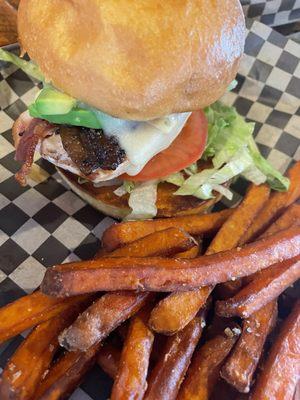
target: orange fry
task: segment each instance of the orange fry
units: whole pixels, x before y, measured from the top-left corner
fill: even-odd
[[[97,361],[98,365],[102,368],[103,371],[113,379],[115,378],[118,370],[121,356],[121,352],[115,347],[111,344],[106,342],[100,350],[97,356]]]
[[[1,377],[0,390],[0,396],[1,400],[30,400],[45,372],[47,371],[55,352],[58,347],[58,336],[61,331],[72,322],[80,310],[79,307],[70,306],[64,313],[48,321],[44,322],[37,326],[23,342],[8,362]]]
[[[121,290],[173,291],[180,290],[184,291],[224,282],[241,277],[250,275],[275,263],[298,256],[300,252],[300,227],[295,227],[278,233],[269,237],[247,245],[243,248],[238,248],[220,253],[198,257],[194,259],[171,259],[158,257],[146,258],[123,257],[115,258],[102,258],[97,260],[76,262],[60,265],[47,269],[42,285],[42,290],[45,294],[58,296],[70,296],[79,294],[104,290],[108,291]]]
[[[221,371],[221,376],[231,385],[241,392],[245,393],[249,392],[253,376],[261,356],[266,338],[273,328],[277,318],[277,304],[276,301],[268,304],[262,308],[248,319],[243,321],[242,333],[232,352]]]
[[[273,346],[257,380],[254,391],[250,397],[251,400],[289,400],[293,398],[300,375],[300,301],[298,301],[294,307],[291,313],[284,322],[280,332]]]
[[[94,365],[96,358],[97,351],[99,350],[100,345],[96,345],[84,352],[76,351],[78,352],[68,352],[61,356],[55,364],[53,365],[44,379],[39,385],[34,395],[33,400],[59,400],[67,398],[78,387],[87,371]]]
[[[103,340],[118,326],[133,315],[149,300],[151,295],[148,293],[124,292],[118,292],[114,293],[108,293],[104,295],[79,316],[76,321],[61,334],[59,340],[61,345],[67,349],[72,351],[79,350],[84,351],[95,344]]]
[[[195,246],[190,249],[186,251],[182,252],[176,254],[176,258],[184,258],[189,259],[196,258],[199,254],[201,251],[201,244],[197,243]]]
[[[150,327],[157,332],[167,335],[173,334],[178,331],[184,328],[191,320],[195,316],[199,309],[199,303],[203,305],[206,301],[211,290],[204,288],[199,290],[191,292],[173,292],[158,303],[152,311],[148,322]],[[194,248],[184,253],[177,254],[175,258],[182,258],[191,259],[196,257],[199,253],[199,249]]]
[[[154,331],[167,335],[171,335],[183,329],[195,316],[200,308],[204,306],[213,288],[205,286],[205,287],[193,291],[179,292],[174,292],[169,295],[160,301],[153,309],[149,320],[149,324]]]
[[[146,379],[148,371],[150,356],[154,338],[153,332],[146,325],[149,313],[149,310],[142,309],[136,316],[134,316],[130,323],[127,336],[124,343],[119,366],[112,390],[111,396],[111,400],[142,400],[147,387]]]
[[[104,232],[102,239],[103,246],[106,250],[111,251],[150,234],[159,231],[167,229],[172,227],[182,229],[192,235],[210,234],[216,232],[231,214],[232,210],[228,209],[215,213],[209,214],[185,216],[172,218],[143,221],[135,221],[125,222],[113,225]]]
[[[110,257],[120,257],[124,256],[129,257],[139,257],[142,255],[143,257],[152,256],[162,256],[167,257],[174,256],[175,254],[192,250],[194,252],[198,245],[196,241],[188,234],[181,229],[171,227],[165,230],[152,233],[135,241],[113,251],[105,256]]]
[[[256,274],[253,280],[233,297],[225,301],[219,301],[216,305],[216,311],[218,315],[226,317],[239,316],[243,318],[247,318],[266,304],[277,298],[282,292],[300,278],[300,256],[274,265]]]
[[[237,335],[234,333],[235,331],[228,328],[223,332],[218,334],[204,343],[194,355],[185,380],[182,385],[178,396],[178,400],[208,400],[218,380],[221,367],[223,363],[237,339]]]
[[[260,236],[262,237],[266,237],[278,232],[281,230],[287,229],[291,227],[292,226],[299,226],[300,224],[300,204],[292,204],[292,205],[288,207],[281,217],[280,217]]]
[[[254,223],[252,224],[247,233],[241,240],[239,244],[241,245],[249,242],[255,240],[259,236],[283,213],[286,208],[292,204],[297,201],[300,196],[300,162],[297,162],[293,167],[289,169],[288,174],[290,181],[290,189],[286,192],[276,192],[272,193],[270,199],[265,206],[260,212],[257,217]]]
[[[88,299],[88,295],[74,297],[67,299],[60,299],[47,296],[39,291],[37,291],[29,295],[24,296],[13,302],[1,308],[0,309],[0,343],[30,328],[48,320],[58,315],[71,306]]]
[[[192,355],[199,340],[205,323],[203,316],[194,318],[184,329],[171,337],[169,337],[165,347],[162,352],[157,363],[152,371],[148,380],[148,388],[144,400],[154,400],[161,399],[176,400],[180,387],[191,360]]]
[[[255,218],[260,211],[267,202],[270,195],[270,188],[266,185],[255,186],[251,184],[245,197],[240,205],[227,220],[220,229],[212,241],[206,253],[207,254],[212,254],[235,248],[241,239],[246,235],[249,228],[252,225]]]

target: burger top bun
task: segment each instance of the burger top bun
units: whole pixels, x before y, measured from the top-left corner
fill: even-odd
[[[205,107],[220,98],[236,74],[239,61],[242,55],[245,37],[245,25],[240,0],[60,0],[21,0],[19,10],[18,27],[21,46],[40,67],[45,76],[60,90],[109,114],[124,119],[142,120],[151,119],[173,113],[189,111]]]

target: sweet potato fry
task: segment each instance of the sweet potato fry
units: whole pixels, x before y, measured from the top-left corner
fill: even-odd
[[[209,286],[204,287],[193,291],[179,292],[174,292],[163,299],[154,307],[150,316],[149,324],[154,331],[167,335],[172,335],[181,330],[194,318],[198,311],[206,302],[213,288],[214,287]]]
[[[216,290],[215,288],[216,298],[222,300],[226,300],[234,296],[243,286],[243,280],[241,277],[240,279],[226,282],[216,286]]]
[[[105,343],[98,353],[97,356],[97,361],[98,365],[102,368],[103,371],[113,379],[115,378],[118,370],[121,356],[121,351],[111,344],[109,343]]]
[[[47,296],[39,291],[33,293],[20,298],[12,303],[0,308],[0,343],[30,328],[48,320],[58,315],[68,308],[73,304],[76,304],[87,299],[88,295],[74,297],[67,299],[60,299]]]
[[[39,385],[34,395],[33,400],[58,400],[65,399],[78,387],[87,371],[94,365],[96,358],[97,351],[99,350],[100,345],[96,345],[84,352],[76,351],[78,352],[68,352],[61,356],[55,364],[53,365],[44,379]]]
[[[297,162],[293,167],[289,169],[288,174],[290,181],[290,189],[286,192],[276,192],[272,193],[270,199],[260,212],[257,217],[254,223],[250,227],[246,234],[241,240],[239,244],[242,245],[249,242],[254,240],[262,234],[277,218],[281,216],[285,209],[296,201],[300,196],[300,162]]]
[[[294,307],[291,313],[285,321],[277,338],[271,349],[270,353],[256,382],[253,394],[250,397],[251,400],[288,400],[293,398],[299,378],[300,372],[300,301],[298,301]]]
[[[233,351],[226,362],[221,371],[221,375],[225,380],[239,391],[245,393],[249,392],[253,376],[261,356],[265,341],[268,335],[274,326],[277,318],[277,304],[276,301],[268,304],[262,308],[251,317],[243,321],[242,333]]]
[[[34,393],[36,388],[50,364],[58,345],[58,336],[61,331],[72,322],[80,310],[79,306],[71,306],[58,316],[37,326],[23,342],[8,362],[2,374],[0,386],[0,396],[1,400],[25,400],[30,399]]]
[[[236,341],[238,336],[229,327],[222,333],[220,333],[207,341],[201,346],[199,350],[195,352],[185,380],[182,385],[178,396],[178,400],[208,400],[219,377],[219,373],[222,365]]]
[[[163,291],[190,290],[205,286],[212,285],[241,277],[250,275],[275,263],[298,256],[300,252],[300,227],[295,227],[278,233],[269,237],[247,245],[243,248],[238,248],[228,251],[207,256],[202,256],[191,260],[162,258],[158,257],[148,258],[121,257],[117,258],[103,258],[98,260],[84,261],[55,266],[47,269],[42,285],[42,291],[46,294],[56,296],[69,296],[102,290],[136,290]]]
[[[179,389],[189,365],[193,353],[201,335],[205,321],[202,317],[196,317],[182,330],[172,337],[169,337],[165,348],[162,353],[155,367],[151,373],[148,382],[148,388],[144,398],[144,400],[154,400],[161,399],[176,400]]]
[[[79,316],[75,322],[61,334],[59,338],[60,344],[68,350],[74,351],[77,350],[85,351],[90,347],[106,338],[114,329],[127,319],[133,315],[149,300],[151,295],[148,293],[126,292],[117,292],[115,293],[108,293],[104,295]]]
[[[183,258],[189,259],[196,258],[199,254],[201,251],[201,244],[197,243],[195,246],[190,249],[186,251],[182,252],[176,254],[176,258]]]
[[[111,253],[107,254],[108,257],[120,257],[124,256],[129,257],[140,257],[142,253],[142,257],[153,256],[161,256],[168,257],[173,256],[178,253],[185,252],[191,250],[197,249],[198,244],[192,237],[181,229],[175,228],[168,228],[166,230],[155,232],[146,236],[115,250]]]
[[[292,204],[292,205],[288,207],[281,217],[280,217],[260,236],[262,237],[266,237],[271,235],[282,230],[287,229],[293,226],[299,226],[300,224],[300,204]]]
[[[172,227],[176,228],[180,228],[192,235],[211,234],[217,231],[231,214],[232,210],[228,209],[216,213],[200,215],[201,216],[196,215],[154,220],[142,221],[135,221],[125,222],[113,225],[104,232],[102,239],[102,245],[106,250],[110,251],[123,246],[140,238],[148,235],[154,232],[164,230]]]
[[[220,229],[212,241],[206,254],[212,254],[237,247],[240,240],[245,235],[252,224],[256,216],[267,202],[270,195],[270,188],[266,185],[255,186],[251,184],[245,197],[240,205],[227,220]]]
[[[221,228],[208,249],[207,254],[210,254],[222,251],[236,247],[254,221],[256,217],[268,200],[270,196],[270,188],[266,185],[257,186],[252,184],[250,185],[246,194],[240,205],[232,215],[228,219]],[[223,299],[226,298],[231,297],[242,287],[242,281],[240,279],[223,283],[217,286],[217,292]]]
[[[180,330],[190,322],[205,303],[209,295],[213,289],[213,285],[192,291],[180,292],[174,292],[159,302],[153,310],[149,321],[151,328],[157,332],[167,334],[172,334]],[[248,191],[246,196],[240,205],[233,212],[224,223],[207,250],[206,254],[212,254],[231,249],[237,246],[240,239],[245,233],[257,214],[261,209],[269,197],[270,191],[268,187],[264,185],[258,186],[252,185]]]
[[[120,257],[124,256],[133,257],[162,256],[169,257],[179,253],[184,255],[186,254],[198,254],[199,248],[198,242],[191,236],[180,228],[171,227],[163,230],[151,233],[146,236],[140,238],[133,242],[129,242],[121,248],[117,248],[110,252],[101,247],[96,254],[95,259],[103,257]]]
[[[143,309],[135,316],[134,316],[130,323],[127,336],[124,343],[118,370],[111,393],[111,400],[126,400],[138,400],[142,400],[147,387],[146,380],[149,366],[150,356],[154,338],[153,334],[147,325],[147,322],[149,314],[149,309]]]
[[[226,317],[238,316],[242,318],[247,318],[266,304],[277,298],[282,292],[300,278],[300,256],[274,265],[256,274],[254,279],[233,297],[225,301],[219,301],[216,305],[216,310],[217,314]]]
[[[204,305],[211,291],[207,288],[202,288],[204,289],[191,292],[173,292],[158,303],[152,311],[148,322],[151,328],[157,332],[167,335],[173,334],[184,328],[192,319],[196,314],[200,308],[199,304]],[[175,258],[182,258],[191,259],[196,257],[199,253],[199,248],[194,248],[184,253],[177,254]]]

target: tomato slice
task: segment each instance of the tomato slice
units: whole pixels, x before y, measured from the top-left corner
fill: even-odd
[[[134,176],[130,176],[126,174],[121,177],[125,180],[140,181],[140,182],[145,181],[158,179],[179,171],[200,159],[206,145],[207,139],[208,124],[204,112],[200,110],[192,113],[182,131],[170,146],[165,150],[159,153],[148,162],[140,173]]]

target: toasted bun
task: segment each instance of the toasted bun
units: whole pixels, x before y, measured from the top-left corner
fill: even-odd
[[[221,97],[229,83],[234,79],[243,50],[245,35],[244,17],[239,0],[96,0],[21,0],[18,19],[19,37],[22,48],[40,67],[45,76],[59,89],[109,114],[123,119],[144,120],[179,112],[190,111],[205,107]]]
[[[119,197],[114,194],[114,190],[118,187],[115,186],[95,188],[91,183],[78,184],[77,176],[76,176],[69,172],[58,168],[58,171],[60,175],[68,184],[73,191],[84,200],[100,212],[118,219],[122,219],[128,215],[131,211],[128,205],[128,196]],[[158,187],[157,207],[158,209],[157,217],[170,217],[184,215],[200,214],[205,212],[217,202],[220,198],[220,196],[210,200],[204,201],[192,196],[174,196],[174,192],[176,191],[176,187],[167,183],[161,183]]]

